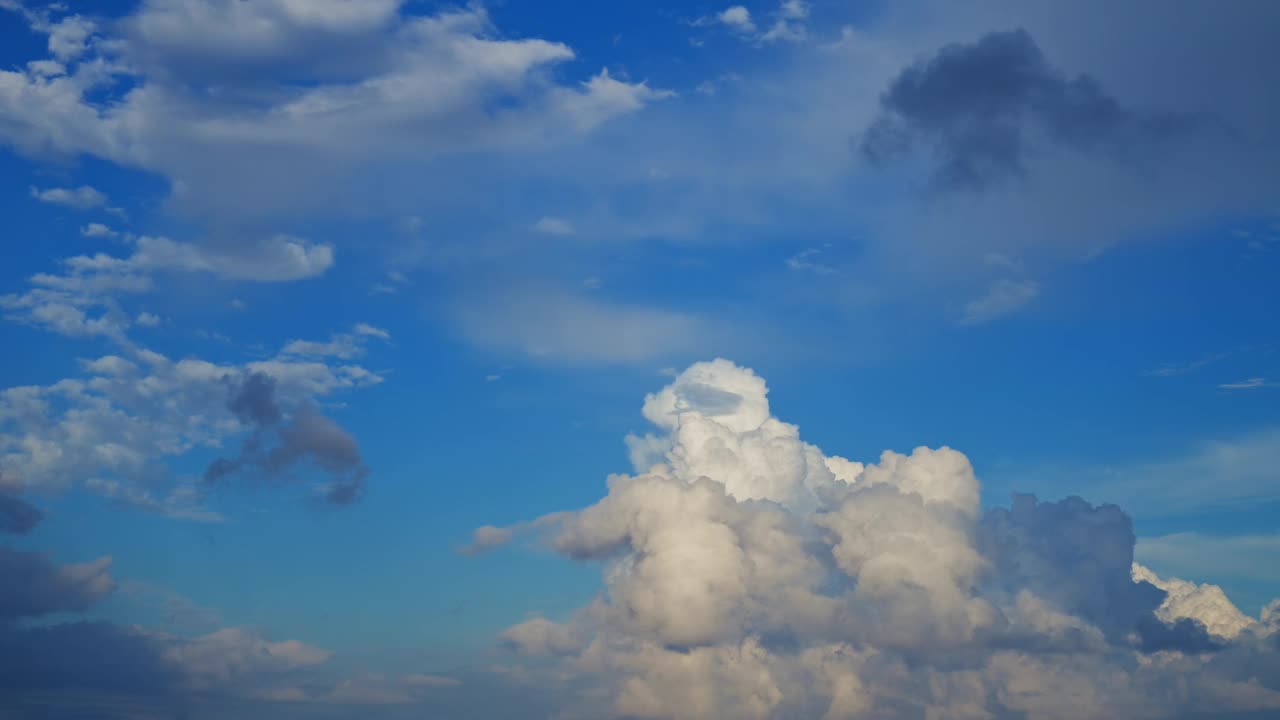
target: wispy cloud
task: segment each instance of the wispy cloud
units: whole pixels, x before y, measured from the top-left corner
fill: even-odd
[[[1262,377],[1253,377],[1239,381],[1219,384],[1218,387],[1225,390],[1250,390],[1274,387],[1280,386],[1280,383],[1268,380]]]
[[[1040,287],[1035,281],[1006,279],[995,280],[983,296],[969,302],[965,307],[959,324],[966,326],[980,325],[1017,311],[1035,300],[1040,293]]]
[[[1064,487],[1095,500],[1114,503],[1134,510],[1148,517],[1161,517],[1187,512],[1240,507],[1260,503],[1280,501],[1280,427],[1271,427],[1232,437],[1203,442],[1184,454],[1161,459],[1106,465],[1068,463],[1013,467],[1001,471],[992,484],[1018,491],[1029,491],[1049,494],[1060,493]]]
[[[1193,361],[1178,363],[1166,363],[1144,371],[1140,374],[1147,376],[1170,377],[1191,373],[1211,364],[1227,358],[1230,354],[1225,352],[1206,356]]]
[[[1227,536],[1188,532],[1139,539],[1135,549],[1136,559],[1140,562],[1183,577],[1212,578],[1226,577],[1265,582],[1280,582],[1280,539],[1280,534]]]

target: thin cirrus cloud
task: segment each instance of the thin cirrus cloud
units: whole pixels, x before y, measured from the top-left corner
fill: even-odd
[[[723,338],[724,331],[703,318],[692,313],[604,301],[557,291],[533,289],[470,299],[456,307],[453,319],[464,336],[473,343],[500,351],[522,353],[537,361],[576,364],[628,364],[692,352],[706,343]]]
[[[1056,503],[1016,494],[1011,507],[981,510],[975,472],[964,455],[949,448],[887,452],[868,465],[828,454],[800,439],[797,427],[771,416],[764,379],[725,360],[693,364],[659,392],[647,395],[642,412],[657,432],[630,439],[635,474],[612,475],[604,498],[587,507],[504,528],[476,529],[469,553],[485,552],[526,536],[575,561],[602,563],[604,588],[593,603],[559,621],[535,616],[502,632],[501,641],[515,657],[537,659],[521,671],[545,686],[564,688],[567,711],[591,717],[901,717],[903,696],[929,714],[992,717],[1029,712],[1049,717],[1078,716],[1082,694],[1089,698],[1085,715],[1177,717],[1194,712],[1231,713],[1280,709],[1280,691],[1236,692],[1259,674],[1280,669],[1274,642],[1280,600],[1254,618],[1241,613],[1218,587],[1162,577],[1134,561],[1135,537],[1129,517],[1115,505],[1094,505],[1075,496]],[[1161,651],[1165,662],[1143,661]]]

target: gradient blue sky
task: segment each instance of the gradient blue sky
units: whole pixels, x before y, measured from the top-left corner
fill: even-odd
[[[1040,3],[749,3],[737,15],[714,3],[489,3],[171,0],[50,4],[0,0],[0,349],[0,474],[45,519],[8,543],[71,564],[108,556],[115,590],[76,615],[195,637],[227,627],[326,649],[333,674],[422,674],[467,682],[430,691],[458,696],[505,656],[498,634],[533,615],[564,619],[600,592],[600,569],[522,543],[475,557],[460,553],[480,525],[505,526],[598,501],[610,473],[631,471],[623,436],[648,430],[640,403],[692,362],[724,356],[768,380],[772,412],[826,452],[872,463],[884,449],[949,446],[966,453],[983,485],[983,507],[1005,506],[1013,491],[1118,503],[1134,521],[1137,559],[1157,573],[1217,584],[1250,616],[1280,593],[1280,108],[1275,5]],[[228,379],[273,362],[286,413],[311,403],[357,445],[366,480],[357,503],[325,502],[334,474],[303,459],[280,472],[250,470],[212,485],[199,480],[214,457],[235,455],[252,428],[227,411]],[[983,37],[999,36],[1043,85],[1001,98],[1000,53],[981,55]],[[975,55],[941,86],[894,84],[952,44]],[[88,382],[82,391],[46,390],[40,410],[19,403],[17,388]],[[115,375],[89,362],[107,355],[133,364]],[[122,383],[98,398],[90,378],[106,375]],[[892,145],[872,147],[876,126],[891,127]]]

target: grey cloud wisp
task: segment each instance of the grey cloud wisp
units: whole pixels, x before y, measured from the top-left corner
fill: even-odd
[[[274,380],[264,373],[254,372],[239,380],[229,381],[230,391],[227,407],[243,424],[253,429],[236,456],[219,458],[210,463],[204,474],[205,483],[215,483],[229,476],[250,469],[267,478],[282,478],[304,461],[309,461],[331,478],[324,492],[326,499],[338,505],[350,504],[361,497],[369,470],[363,463],[357,442],[348,432],[322,414],[310,402],[302,404],[288,419],[277,403]]]

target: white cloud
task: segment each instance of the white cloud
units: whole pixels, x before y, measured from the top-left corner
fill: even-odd
[[[143,312],[138,314],[135,321],[138,325],[146,327],[155,327],[161,324],[162,320],[159,316],[148,312]]]
[[[574,230],[573,226],[567,221],[561,218],[548,216],[544,216],[535,223],[534,228],[538,232],[550,235],[561,235],[561,236],[573,234]]]
[[[887,451],[871,465],[825,455],[770,412],[765,382],[751,371],[721,360],[693,365],[644,402],[643,415],[659,432],[629,439],[638,474],[609,476],[604,498],[582,510],[552,514],[511,527],[477,529],[474,548],[481,551],[530,533],[564,556],[601,563],[604,588],[597,598],[561,623],[535,616],[501,633],[510,651],[542,660],[519,671],[544,687],[566,688],[565,716],[699,718],[848,717],[1040,717],[1169,717],[1182,713],[1280,709],[1280,657],[1264,638],[1269,621],[1246,618],[1213,586],[1161,579],[1133,564],[1133,525],[1122,511],[1072,498],[1054,504],[1018,495],[1010,508],[980,510],[978,479],[964,454],[948,448],[918,448],[907,455]]]
[[[115,238],[120,234],[108,226],[100,223],[93,222],[86,225],[81,228],[81,236],[88,238],[97,238],[101,237],[110,238]]]
[[[983,324],[1021,309],[1037,298],[1040,293],[1040,286],[1033,281],[1023,280],[1001,279],[991,285],[985,295],[968,303],[959,322],[963,325],[976,325]]]
[[[1234,390],[1251,390],[1278,386],[1280,383],[1272,382],[1262,377],[1253,377],[1241,381],[1218,384],[1219,389]]]
[[[387,341],[391,341],[391,335],[387,330],[370,325],[366,323],[359,323],[353,327],[353,331],[358,335],[378,338]]]
[[[668,92],[611,77],[606,70],[580,84],[557,84],[548,69],[576,57],[567,45],[535,38],[506,40],[481,8],[447,10],[431,15],[409,14],[395,0],[243,3],[226,0],[154,0],[106,27],[80,53],[78,63],[64,74],[30,71],[0,71],[0,140],[32,155],[90,153],[117,163],[162,174],[174,183],[176,208],[199,211],[202,218],[231,220],[262,217],[301,207],[329,210],[354,184],[349,180],[397,167],[417,172],[432,159],[480,151],[549,147],[573,141],[607,121],[672,95]],[[133,89],[125,93],[113,92],[121,79]]]
[[[38,273],[30,278],[31,288],[24,293],[0,295],[0,309],[7,311],[10,319],[43,327],[68,336],[104,336],[123,343],[133,320],[120,308],[119,297],[148,292],[153,286],[153,275],[162,272],[206,272],[232,279],[268,282],[298,280],[321,274],[333,264],[333,249],[327,245],[318,245],[287,236],[276,236],[260,243],[235,247],[205,247],[158,237],[132,237],[133,251],[127,258],[104,254],[74,256],[63,260],[63,274]],[[135,319],[141,325],[149,324],[153,316],[146,314]]]
[[[818,261],[818,257],[823,251],[818,248],[808,248],[786,259],[785,264],[790,270],[811,272],[817,275],[832,275],[838,273],[835,269]]]
[[[646,307],[611,303],[555,292],[530,291],[509,293],[469,300],[455,309],[455,318],[467,338],[478,344],[500,350],[514,350],[546,361],[598,363],[631,363],[688,351],[715,334],[700,318],[690,314]]]
[[[215,448],[246,431],[244,424],[229,406],[230,387],[253,373],[265,373],[272,378],[276,402],[287,410],[308,407],[319,398],[349,389],[380,383],[382,377],[356,364],[332,364],[295,356],[286,350],[273,358],[241,364],[217,364],[189,356],[177,362],[128,342],[124,344],[126,357],[111,355],[80,362],[85,374],[48,385],[12,387],[0,390],[0,474],[28,488],[56,490],[79,485],[98,495],[172,517],[200,521],[216,521],[221,517],[204,504],[207,489],[190,477],[174,476],[166,465],[199,448]]]
[[[745,6],[737,5],[725,9],[716,16],[719,22],[740,32],[745,33],[754,33],[757,29],[751,17],[750,11]]]
[[[1242,613],[1227,597],[1219,586],[1208,584],[1199,584],[1175,578],[1162,579],[1145,567],[1136,563],[1133,567],[1134,581],[1146,581],[1165,591],[1167,595],[1157,611],[1157,616],[1168,624],[1182,618],[1194,619],[1202,623],[1212,635],[1225,639],[1234,639],[1247,629],[1255,625],[1255,621]],[[1142,554],[1142,541],[1137,552]]]
[[[31,196],[43,202],[61,205],[79,210],[86,210],[105,206],[108,198],[100,191],[90,186],[85,185],[77,188],[50,188],[42,190],[34,187],[30,188]]]

